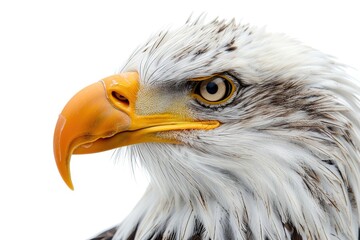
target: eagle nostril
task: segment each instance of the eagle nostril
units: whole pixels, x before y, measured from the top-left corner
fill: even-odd
[[[129,100],[124,96],[115,91],[111,91],[113,92],[111,93],[112,97],[116,99],[119,102],[127,106],[129,105]]]

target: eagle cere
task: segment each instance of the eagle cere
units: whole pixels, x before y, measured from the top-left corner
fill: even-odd
[[[151,179],[146,193],[126,219],[115,227],[99,235],[94,239],[357,239],[359,234],[360,199],[359,106],[359,84],[347,71],[345,66],[337,62],[334,58],[302,44],[282,34],[268,32],[264,29],[229,21],[215,19],[210,22],[200,18],[177,29],[164,31],[152,37],[142,46],[136,49],[118,74],[106,78],[83,89],[70,100],[61,113],[54,133],[54,154],[60,174],[69,187],[73,188],[70,175],[70,159],[72,154],[87,154],[112,149],[122,151],[126,148],[131,158],[139,162],[147,171]]]

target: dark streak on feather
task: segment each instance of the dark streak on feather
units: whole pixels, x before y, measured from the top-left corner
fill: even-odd
[[[236,46],[232,46],[228,48],[227,47],[226,51],[229,52],[236,50],[238,48]]]
[[[203,235],[205,231],[205,229],[202,223],[197,219],[195,221],[195,226],[193,231],[194,231],[193,235],[188,239],[190,240],[203,240]]]
[[[287,230],[290,234],[291,236],[291,240],[302,240],[302,237],[301,236],[291,222],[288,222],[283,225]]]
[[[226,219],[222,221],[223,223],[223,239],[232,240],[234,240],[235,239],[234,234],[231,227],[229,226],[231,226],[229,218],[229,214],[226,214]]]
[[[138,228],[138,224],[137,224],[132,232],[128,237],[127,240],[135,240],[135,238]]]
[[[156,236],[155,234],[151,237],[148,239],[151,240],[149,239],[154,240],[162,240],[163,238],[163,232],[162,231],[157,233],[156,232]]]
[[[206,208],[206,202],[201,192],[202,191],[198,191],[199,193],[200,201],[203,207]]]
[[[170,237],[165,238],[165,240],[175,240],[177,235],[176,236],[176,232],[172,232],[169,236]]]
[[[199,49],[196,53],[195,51],[195,56],[196,56],[206,53],[208,50],[208,48],[204,47],[206,48]]]
[[[112,228],[103,232],[97,236],[93,238],[89,239],[92,240],[111,240],[115,234],[117,230],[118,226],[116,226]]]
[[[225,30],[227,26],[224,24],[220,26],[217,32],[218,33],[220,33]]]

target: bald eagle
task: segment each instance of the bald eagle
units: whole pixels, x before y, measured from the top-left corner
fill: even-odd
[[[70,158],[72,154],[86,154],[112,149],[124,150],[147,170],[151,179],[147,190],[137,205],[123,222],[93,239],[357,239],[360,219],[360,123],[359,84],[347,72],[347,68],[332,57],[300,43],[282,34],[270,33],[263,29],[232,21],[220,20],[207,21],[201,17],[190,21],[180,28],[160,32],[134,51],[119,73],[103,79],[81,90],[66,105],[60,115],[54,132],[54,154],[59,172],[67,185],[73,189],[70,173]]]

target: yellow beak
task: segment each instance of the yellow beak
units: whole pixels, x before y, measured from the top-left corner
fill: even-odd
[[[135,107],[137,96],[140,86],[138,73],[134,72],[128,72],[106,78],[85,88],[76,94],[66,105],[60,115],[55,128],[54,137],[54,154],[58,169],[64,181],[70,189],[73,189],[70,172],[70,159],[72,154],[81,154],[94,153],[133,144],[148,142],[179,143],[177,140],[168,138],[161,137],[156,133],[167,131],[198,129],[207,130],[215,128],[219,126],[219,121],[198,121],[179,115],[172,113],[166,113],[150,115],[137,115],[135,111]]]

